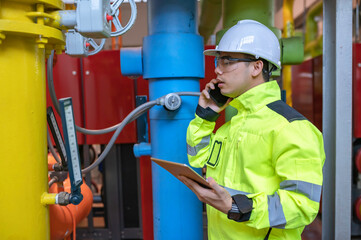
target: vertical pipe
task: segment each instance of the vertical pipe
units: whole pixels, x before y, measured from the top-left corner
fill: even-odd
[[[290,37],[294,36],[294,29],[293,10],[293,6],[294,0],[285,0],[283,3],[283,26],[284,28],[283,37]]]
[[[197,14],[196,10],[197,2],[193,0],[185,0],[181,2],[173,0],[166,1],[162,0],[151,0],[148,4],[148,34],[150,35],[162,33],[185,33],[196,34],[197,20]]]
[[[269,27],[274,27],[274,10],[273,12],[274,4],[274,0],[241,0],[243,1],[235,0],[225,0],[223,6],[223,29],[216,33],[216,43],[218,43],[223,35],[227,30],[238,22],[238,21],[246,19],[250,19],[258,21],[263,24]]]
[[[38,47],[34,38],[25,36],[19,35],[7,35],[0,45],[0,80],[1,84],[0,93],[0,107],[1,111],[0,126],[0,167],[1,171],[0,178],[0,239],[20,239],[29,240],[34,239],[41,240],[50,238],[49,215],[48,208],[40,203],[42,194],[47,191],[46,116],[45,49]],[[12,14],[11,18],[20,21],[32,21],[23,13],[31,10],[33,6],[18,2],[8,1],[2,1],[0,16],[4,19],[8,14]]]
[[[359,42],[359,38],[360,32],[359,33],[360,27],[359,29],[360,18],[360,14],[359,10],[360,6],[360,0],[356,0],[355,18],[355,42]]]
[[[201,12],[200,17],[199,28],[198,26],[199,33],[204,39],[204,43],[205,45],[208,41],[209,37],[213,34],[215,28],[221,18],[222,12],[222,0],[201,0],[200,3]]]
[[[246,19],[250,19],[255,20],[267,26],[273,26],[274,24],[273,1],[267,0],[245,0],[241,1],[237,0],[225,0],[224,5],[223,17],[224,15],[223,24],[223,28],[229,28],[236,24],[240,20]]]
[[[274,26],[274,0],[241,0],[243,1],[235,0],[225,0],[223,6],[223,29],[216,33],[216,43],[218,44],[224,33],[231,27],[241,20],[250,19],[258,21],[266,26],[270,27]],[[234,108],[230,106],[226,108],[225,115],[226,121],[229,121],[238,111]]]
[[[306,19],[306,25],[305,42],[305,46],[311,42],[317,39],[318,31],[318,25],[316,19],[315,21],[315,17],[318,15],[321,15],[323,10],[323,2],[321,1],[316,4],[308,11]]]
[[[203,39],[196,33],[197,19],[197,0],[150,0],[148,4],[148,28],[149,36],[144,38],[143,49],[144,78],[149,80],[149,89],[150,101],[171,92],[184,91],[199,92],[199,78],[204,78]],[[153,196],[154,239],[160,240],[167,239],[202,239],[203,228],[202,223],[202,204],[190,190],[166,171],[153,163],[152,168]],[[186,151],[186,130],[190,120],[194,118],[194,114],[198,99],[194,97],[182,97],[182,106],[177,112],[168,112],[162,107],[154,107],[150,112],[150,120],[152,155],[154,157],[181,163],[188,163]]]
[[[293,6],[294,0],[284,0],[283,3],[283,37],[288,38],[293,37],[294,35],[294,29],[293,10]],[[285,65],[282,70],[283,76],[283,88],[286,92],[286,103],[291,106],[292,106],[292,72],[291,65]]]
[[[155,164],[152,165],[153,199],[153,211],[154,239],[158,240],[177,239],[181,240],[186,239],[203,239],[202,210],[202,204],[190,190],[169,173]],[[181,163],[188,163],[185,148],[186,130],[190,120],[191,116],[187,114],[184,118],[177,117],[177,113],[164,113],[169,116],[157,116],[161,112],[150,112],[150,123],[152,150],[152,156],[158,158]],[[150,79],[149,86],[150,98],[154,100],[155,93],[164,88],[163,93],[177,91],[184,91],[180,89],[187,89],[193,91],[199,91],[199,84],[198,80],[189,78],[176,80],[168,79]],[[185,102],[182,97],[182,105],[195,105],[193,99],[189,99]],[[188,112],[195,109],[188,106]]]
[[[318,36],[318,24],[315,18],[318,16],[322,15],[323,7],[323,3],[324,2],[320,1],[310,8],[307,14],[306,18],[306,22],[305,43],[305,58],[314,57],[321,55],[322,51],[322,46],[319,41],[323,39]]]
[[[331,239],[351,239],[351,180],[352,120],[352,23],[352,0],[331,0],[324,2],[323,27],[323,44],[324,48],[323,61],[323,130],[325,146],[326,159],[324,169],[322,235],[322,239],[326,240]]]

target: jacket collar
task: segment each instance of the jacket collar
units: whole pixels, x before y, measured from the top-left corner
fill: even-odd
[[[264,106],[270,103],[281,99],[280,89],[278,85],[277,81],[273,80],[272,81],[263,83],[247,91],[231,101],[230,105],[236,108],[240,112],[242,111],[253,112],[258,110]]]

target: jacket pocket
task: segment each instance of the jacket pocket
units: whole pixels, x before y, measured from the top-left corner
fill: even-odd
[[[222,153],[224,150],[225,146],[226,138],[221,138],[223,139],[218,138],[216,139],[215,139],[212,145],[211,152],[206,164],[209,167],[214,168],[218,165],[220,160],[222,157]]]

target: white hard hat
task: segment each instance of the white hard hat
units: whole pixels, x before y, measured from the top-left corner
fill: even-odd
[[[208,55],[215,56],[219,54],[219,52],[228,52],[243,53],[252,55],[257,58],[261,58],[266,60],[274,65],[279,69],[281,64],[280,59],[280,48],[279,41],[275,34],[268,28],[264,25],[256,21],[252,20],[242,20],[232,27],[224,34],[216,48],[214,49],[205,50],[203,54]]]

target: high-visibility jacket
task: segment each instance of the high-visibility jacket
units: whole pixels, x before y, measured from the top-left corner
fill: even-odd
[[[322,135],[318,129],[299,113],[280,100],[280,90],[276,81],[272,81],[258,85],[231,101],[230,105],[236,108],[239,112],[213,134],[215,123],[202,118],[197,115],[190,123],[187,132],[187,151],[190,164],[194,167],[207,167],[206,175],[212,177],[232,195],[244,194],[253,201],[253,208],[249,221],[239,222],[227,219],[227,215],[207,205],[208,229],[209,239],[219,240],[226,239],[265,239],[268,231],[272,228],[268,239],[299,239],[304,227],[312,222],[318,213],[322,183],[322,169],[325,158]]]

